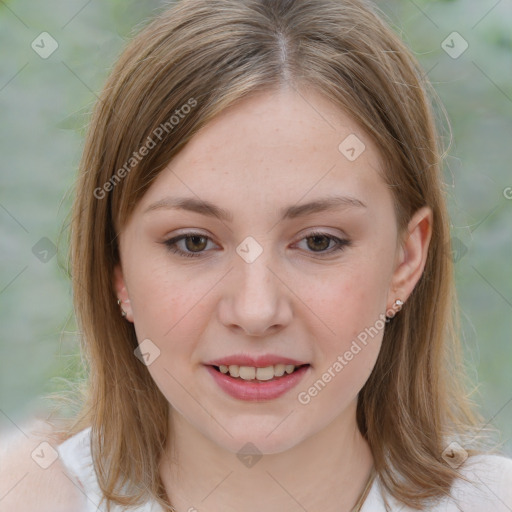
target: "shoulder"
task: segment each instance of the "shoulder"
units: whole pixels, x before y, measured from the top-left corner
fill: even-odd
[[[427,504],[423,510],[433,512],[512,512],[512,459],[497,455],[481,454],[470,456],[457,470],[459,476],[452,485],[450,496],[434,501],[429,505]],[[384,512],[388,510],[407,512],[414,512],[415,510],[399,502],[384,489],[380,480],[377,478],[361,510],[365,512]]]
[[[78,510],[84,498],[83,494],[69,476],[65,467],[59,457],[57,449],[59,443],[50,426],[41,420],[32,420],[28,425],[22,426],[21,430],[14,428],[7,432],[2,432],[0,443],[0,457],[2,461],[0,465],[0,512],[68,512],[72,510]]]
[[[457,503],[463,506],[463,510],[471,511],[492,510],[497,512],[512,510],[512,459],[499,455],[481,454],[470,456],[459,469],[461,478],[457,479],[452,488],[452,496]]]

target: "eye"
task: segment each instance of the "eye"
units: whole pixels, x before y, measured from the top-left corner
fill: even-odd
[[[181,256],[190,257],[200,257],[208,244],[210,238],[200,233],[191,232],[170,239],[162,243],[167,246],[168,250]],[[179,246],[180,242],[184,242],[180,248]]]
[[[309,252],[317,253],[321,255],[333,253],[344,249],[351,244],[350,240],[340,238],[324,232],[311,232],[300,241],[306,241],[306,245],[310,250]]]
[[[170,252],[187,257],[201,257],[206,250],[208,243],[212,240],[204,234],[193,232],[189,232],[167,240],[163,243]],[[310,252],[325,255],[339,251],[352,244],[348,239],[344,239],[322,232],[313,232],[299,241],[305,241]]]

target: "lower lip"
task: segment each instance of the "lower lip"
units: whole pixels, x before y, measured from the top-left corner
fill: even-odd
[[[222,373],[211,366],[206,367],[220,388],[226,393],[234,398],[247,401],[263,401],[275,399],[283,395],[298,384],[310,367],[311,366],[307,365],[302,367],[290,374],[286,374],[276,380],[266,381],[246,381],[242,379],[232,377],[227,374]]]

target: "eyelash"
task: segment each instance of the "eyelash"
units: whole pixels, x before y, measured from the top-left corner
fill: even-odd
[[[202,257],[204,250],[196,253],[187,252],[177,248],[177,243],[182,240],[194,237],[199,237],[206,238],[209,242],[211,239],[202,233],[190,232],[170,239],[163,242],[169,251],[180,256],[195,258],[196,257]],[[300,241],[317,236],[325,237],[335,242],[338,244],[329,250],[316,252],[311,250],[311,254],[326,255],[330,255],[336,252],[344,250],[347,247],[351,245],[351,241],[347,239],[342,239],[320,231],[314,231],[301,239]]]

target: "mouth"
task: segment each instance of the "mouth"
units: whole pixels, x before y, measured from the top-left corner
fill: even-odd
[[[278,363],[280,364],[270,365],[265,367],[243,366],[233,364],[229,365],[211,365],[212,368],[218,372],[239,381],[247,381],[257,383],[267,382],[280,380],[298,371],[302,368],[311,366],[308,364],[295,365]]]
[[[298,385],[311,368],[311,364],[291,364],[288,360],[287,362],[264,366],[250,366],[231,364],[210,364],[204,365],[220,390],[234,399],[255,402],[263,402],[276,399],[286,394]]]

